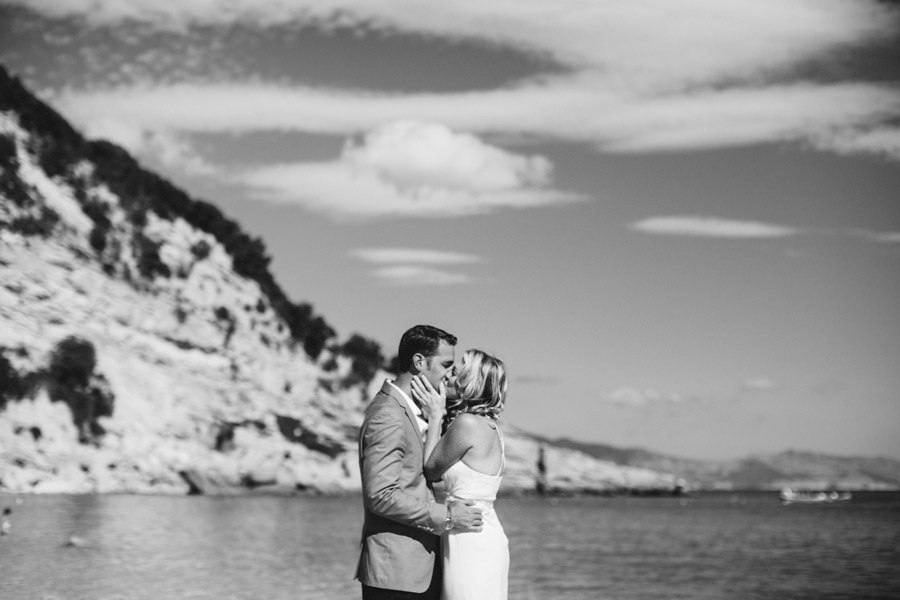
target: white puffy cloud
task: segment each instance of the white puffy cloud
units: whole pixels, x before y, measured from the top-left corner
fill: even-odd
[[[388,216],[433,217],[458,216],[490,212],[500,208],[526,207],[580,199],[576,195],[540,186],[549,181],[550,163],[543,157],[517,155],[487,144],[472,135],[456,133],[441,125],[399,122],[376,129],[359,142],[348,143],[338,160],[329,162],[284,164],[260,167],[234,175],[235,181],[248,187],[255,196],[271,201],[295,203],[338,217],[357,218]]]
[[[777,238],[790,236],[800,233],[800,230],[790,227],[752,221],[731,220],[708,216],[660,216],[647,218],[630,225],[632,229],[640,232],[653,234],[701,237],[754,239],[755,238]]]
[[[377,128],[368,134],[361,144],[348,143],[342,158],[350,167],[372,170],[403,187],[429,187],[486,192],[502,191],[533,184],[538,185],[548,184],[552,167],[545,157],[516,155],[485,143],[473,135],[453,132],[445,125],[410,121],[399,121]]]

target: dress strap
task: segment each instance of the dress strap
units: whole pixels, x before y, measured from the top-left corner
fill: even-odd
[[[505,468],[505,441],[499,423],[496,423],[496,430],[498,434],[501,448],[501,461],[500,468],[496,475],[499,476],[502,474]]]

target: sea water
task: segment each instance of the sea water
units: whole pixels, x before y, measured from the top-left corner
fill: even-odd
[[[781,505],[776,493],[703,493],[683,498],[579,497],[501,497],[495,505],[511,544],[510,599],[606,599],[737,599],[900,599],[900,493],[858,493],[848,502],[808,505]],[[360,497],[258,496],[226,497],[110,496],[0,496],[0,506],[13,508],[11,534],[0,538],[0,597],[4,600],[266,600],[359,598],[359,585],[352,579],[358,553],[362,510]]]

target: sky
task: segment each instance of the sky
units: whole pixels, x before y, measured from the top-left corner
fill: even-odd
[[[0,62],[90,138],[109,139],[197,198],[215,203],[268,245],[275,277],[293,300],[311,302],[344,339],[357,332],[376,340],[390,356],[405,328],[427,322],[457,334],[461,349],[477,346],[504,359],[511,378],[505,421],[540,435],[654,450],[683,457],[722,460],[794,449],[843,455],[900,456],[900,2],[868,0],[652,0],[306,1],[0,0]]]

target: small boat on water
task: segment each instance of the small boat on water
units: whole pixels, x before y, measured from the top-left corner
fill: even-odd
[[[796,491],[789,487],[785,487],[780,492],[780,497],[783,503],[787,504],[792,503],[828,503],[851,500],[852,496],[851,492],[840,492],[835,490],[825,491]]]

